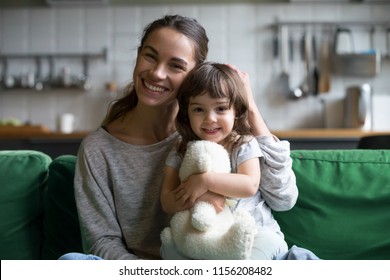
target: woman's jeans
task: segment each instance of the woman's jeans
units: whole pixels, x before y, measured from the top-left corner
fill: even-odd
[[[58,259],[61,260],[103,260],[103,259],[97,256],[89,254],[77,253],[68,253],[63,255]]]

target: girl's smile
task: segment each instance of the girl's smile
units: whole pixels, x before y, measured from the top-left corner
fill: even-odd
[[[207,140],[222,144],[223,144],[225,139],[232,131],[235,119],[235,110],[230,106],[228,98],[211,98],[209,94],[204,94],[193,97],[190,100],[188,112],[191,127],[195,134],[202,140]]]
[[[202,130],[204,130],[206,134],[211,134],[211,135],[216,133],[221,129],[219,128],[214,128],[208,129],[210,128],[205,128]]]

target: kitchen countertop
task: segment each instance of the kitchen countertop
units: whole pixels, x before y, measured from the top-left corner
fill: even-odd
[[[338,129],[308,129],[286,130],[275,130],[271,132],[280,139],[309,139],[313,140],[318,139],[358,139],[364,136],[377,135],[385,135],[385,134],[389,135],[390,131],[377,131],[354,129]]]

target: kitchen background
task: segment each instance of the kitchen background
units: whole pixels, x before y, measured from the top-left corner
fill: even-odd
[[[124,5],[124,1],[110,0],[111,4],[91,5],[49,5],[36,0],[32,6],[14,5],[0,4],[0,46],[2,86],[0,90],[0,119],[15,119],[33,124],[42,124],[53,130],[57,130],[57,117],[64,113],[73,113],[76,118],[76,129],[83,131],[93,130],[99,125],[111,100],[119,95],[124,86],[130,81],[136,52],[143,27],[154,19],[166,14],[182,14],[196,18],[206,28],[210,41],[209,60],[231,63],[250,74],[254,94],[258,105],[271,130],[284,130],[304,128],[342,127],[344,119],[342,101],[348,87],[369,82],[373,90],[373,128],[377,130],[390,130],[390,88],[389,29],[390,1],[364,1],[359,3],[343,1],[281,1],[277,2],[253,1],[235,3],[231,1],[180,1],[188,4],[135,4]],[[281,61],[287,61],[290,88],[298,87],[305,77],[304,62],[300,57],[300,42],[304,31],[315,35],[318,50],[326,42],[334,43],[334,29],[339,26],[352,31],[354,53],[372,53],[372,49],[381,54],[381,65],[379,73],[362,76],[347,75],[330,72],[330,91],[292,100],[284,91],[280,83],[282,67]],[[273,49],[275,38],[275,26],[287,28],[291,51],[287,51],[289,58],[285,59],[286,49],[279,39],[277,58]],[[55,83],[48,87],[45,82],[49,76]]]

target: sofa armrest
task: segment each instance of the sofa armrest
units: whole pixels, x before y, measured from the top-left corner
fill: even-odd
[[[48,168],[51,158],[43,152],[23,150],[15,151],[0,151],[0,259],[4,260],[15,259],[24,259],[41,259],[43,202],[42,196],[48,173]]]
[[[42,259],[57,259],[63,254],[71,252],[82,252],[81,236],[76,205],[74,195],[74,176],[76,160],[76,156],[70,155],[62,155],[53,160],[49,167],[49,177],[47,183],[47,187],[44,202],[45,211],[44,222],[44,238]]]

